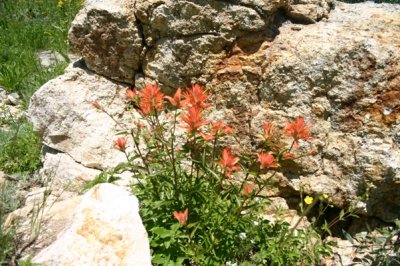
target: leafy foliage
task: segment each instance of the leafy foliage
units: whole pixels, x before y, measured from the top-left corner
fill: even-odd
[[[367,233],[361,233],[357,235],[353,238],[347,234],[347,237],[353,244],[355,239],[360,243],[358,247],[357,252],[365,255],[358,261],[366,265],[371,265],[375,266],[382,265],[386,266],[393,265],[400,265],[400,220],[396,220],[394,226],[386,227],[378,229],[374,232]]]
[[[0,170],[9,173],[32,172],[37,169],[41,165],[40,158],[40,153],[41,141],[37,134],[33,132],[31,124],[23,120],[16,121],[9,124],[9,129],[7,130],[0,129]]]
[[[289,162],[295,163],[298,158],[315,155],[315,151],[309,149],[311,126],[307,124],[303,118],[298,118],[284,127],[279,128],[269,123],[264,124],[258,152],[236,155],[240,145],[234,135],[234,130],[222,121],[208,121],[205,114],[212,104],[208,102],[212,95],[201,86],[196,84],[182,93],[179,89],[173,97],[163,95],[157,85],[149,84],[141,91],[127,90],[126,94],[129,100],[128,108],[134,109],[143,115],[132,128],[123,128],[121,133],[127,136],[115,139],[114,147],[125,154],[128,160],[123,169],[135,173],[138,183],[132,187],[141,202],[141,216],[149,234],[151,247],[153,252],[153,265],[220,265],[228,262],[267,265],[293,265],[299,263],[303,265],[316,265],[324,255],[329,255],[331,243],[324,243],[313,228],[299,229],[297,224],[293,227],[278,217],[273,220],[264,219],[262,214],[270,203],[269,199],[263,192],[273,187],[273,177]],[[98,101],[94,101],[93,106],[118,121]],[[165,98],[171,103],[172,111],[165,110]],[[224,147],[223,143],[232,143],[228,147]],[[108,178],[99,177],[103,182]],[[286,134],[288,141],[283,141]]]

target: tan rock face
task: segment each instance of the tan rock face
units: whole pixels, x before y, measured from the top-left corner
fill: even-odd
[[[280,33],[275,39],[262,41],[258,48],[249,53],[238,45],[232,54],[215,67],[215,75],[209,85],[214,89],[219,106],[227,107],[225,112],[238,127],[245,144],[249,142],[248,135],[261,126],[262,122],[267,120],[283,126],[285,119],[300,116],[306,117],[314,124],[315,142],[320,153],[316,158],[302,162],[303,167],[296,172],[285,173],[289,185],[296,191],[302,186],[308,193],[325,192],[333,198],[335,206],[342,207],[360,196],[368,197],[367,206],[364,212],[391,221],[400,215],[399,201],[400,159],[398,134],[400,122],[398,96],[400,89],[398,85],[399,75],[399,46],[400,40],[398,34],[400,24],[399,6],[387,5],[375,5],[371,3],[355,5],[338,4],[335,10],[330,13],[329,19],[310,25],[295,25],[291,23],[284,23],[279,29]],[[290,190],[286,188],[282,190],[283,196]],[[248,125],[247,129],[242,125]]]
[[[85,6],[77,16],[72,24],[69,34],[69,41],[74,49],[83,57],[88,67],[97,73],[122,82],[133,83],[135,74],[141,75],[142,70],[146,76],[171,87],[175,87],[190,82],[192,78],[205,74],[209,64],[225,56],[232,46],[237,38],[247,34],[256,32],[261,33],[274,24],[278,14],[286,12],[288,16],[301,22],[311,23],[326,17],[333,5],[333,0],[315,1],[291,1],[287,0],[271,1],[246,0],[228,1],[197,1],[181,0],[177,1],[157,0],[94,1],[86,0]],[[165,70],[169,67],[174,70],[170,73]]]
[[[83,8],[76,17],[71,26],[69,33],[69,41],[71,45],[84,59],[89,68],[100,74],[116,80],[129,83],[133,83],[135,72],[140,68],[140,55],[143,49],[142,40],[134,14],[134,0],[128,0],[121,1],[117,0],[111,0],[103,1],[87,0]]]
[[[53,191],[74,191],[79,193],[81,191],[84,184],[89,182],[96,178],[101,172],[100,170],[85,167],[81,164],[73,160],[70,156],[65,153],[57,153],[53,152],[47,152],[43,158],[44,164],[40,172],[41,176],[45,183],[47,182]]]
[[[53,243],[34,257],[33,262],[45,265],[138,265],[151,265],[150,258],[150,250],[147,235],[138,212],[138,202],[136,198],[123,189],[117,186],[109,184],[101,184],[93,188],[84,195],[74,212],[71,224],[64,229]]]
[[[303,116],[314,124],[315,142],[319,154],[311,159],[303,161],[297,170],[283,173],[280,182],[282,196],[294,195],[302,186],[307,194],[327,192],[337,207],[343,207],[362,198],[367,199],[363,213],[390,221],[400,216],[400,167],[400,117],[400,89],[399,53],[400,9],[398,5],[380,5],[368,3],[350,5],[341,3],[332,11],[333,1],[268,1],[248,0],[226,1],[195,1],[137,0],[132,10],[143,37],[142,61],[138,61],[142,70],[136,73],[136,85],[143,84],[143,80],[157,80],[167,91],[196,81],[206,84],[214,94],[214,101],[218,108],[213,115],[223,114],[237,130],[244,147],[250,148],[250,134],[255,134],[266,119],[282,127],[287,119]],[[90,167],[105,169],[124,159],[111,148],[115,132],[113,121],[95,111],[90,105],[91,100],[98,98],[116,114],[123,114],[125,103],[116,83],[79,68],[72,68],[63,76],[49,82],[32,97],[30,112],[36,129],[42,132],[47,145],[68,154],[76,161]],[[93,67],[94,63],[112,58],[97,52],[95,57],[84,58],[88,67],[96,72],[114,79],[123,80]],[[82,38],[82,47],[90,47],[91,40]],[[114,53],[123,59],[124,53]],[[89,27],[88,32],[99,30]],[[100,64],[108,67],[107,60]],[[136,31],[131,31],[133,37]]]
[[[92,102],[96,100],[109,111],[111,115],[119,117],[124,111],[126,100],[124,96],[127,87],[94,74],[86,69],[70,66],[64,75],[50,81],[40,88],[31,99],[30,106],[30,115],[36,131],[42,132],[44,143],[54,149],[68,154],[71,158],[87,167],[105,169],[125,161],[124,155],[112,147],[117,132],[124,129],[116,124],[114,120],[104,113],[97,110],[92,106]],[[128,113],[125,120],[130,120]]]

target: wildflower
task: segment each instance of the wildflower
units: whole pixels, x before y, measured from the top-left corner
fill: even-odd
[[[312,139],[309,134],[310,130],[311,130],[311,126],[306,124],[304,120],[304,118],[298,117],[294,122],[290,123],[287,124],[284,129],[286,135],[294,138],[294,142],[296,146],[297,145],[299,139],[308,140],[312,140]]]
[[[139,94],[141,98],[139,106],[140,106],[141,110],[144,115],[147,115],[157,110],[162,110],[163,108],[163,103],[164,95],[165,94],[161,93],[159,86],[155,84],[146,84],[145,88],[141,91],[140,90]]]
[[[182,127],[186,129],[189,133],[195,134],[199,129],[202,126],[206,125],[208,122],[207,120],[202,118],[201,109],[196,107],[192,107],[188,109],[187,113],[183,114],[180,116],[184,123],[183,123]]]
[[[265,123],[264,123],[263,127],[264,131],[264,135],[262,136],[266,139],[264,140],[270,140],[268,141],[272,140],[274,131],[274,128],[272,124],[268,122],[267,122]]]
[[[304,202],[308,205],[309,205],[313,203],[313,197],[309,196],[306,196],[304,200]]]
[[[284,158],[282,159],[289,160],[293,160],[294,158],[293,154],[289,152],[285,152],[282,157]]]
[[[239,233],[239,238],[243,240],[244,239],[247,237],[247,234],[243,232]]]
[[[174,217],[177,219],[180,224],[185,225],[187,223],[188,215],[188,208],[186,208],[184,212],[180,212],[176,211],[173,212]]]
[[[137,123],[136,121],[136,125],[139,129],[140,128],[146,127],[146,124],[140,121],[138,121]]]
[[[126,93],[126,96],[127,98],[132,100],[135,99],[135,98],[138,94],[136,90],[134,89],[127,89],[125,95]]]
[[[61,9],[64,7],[64,1],[63,0],[59,0],[57,4],[57,6],[60,10]]]
[[[178,108],[182,107],[181,100],[181,88],[178,88],[178,89],[174,95],[173,97],[167,96],[164,97],[174,106]]]
[[[256,155],[258,156],[258,160],[259,161],[261,166],[260,167],[261,169],[268,168],[277,168],[278,166],[273,155],[270,154],[260,153]]]
[[[227,147],[222,152],[222,158],[220,162],[220,165],[224,168],[226,176],[231,177],[233,171],[237,171],[241,169],[242,168],[238,165],[236,165],[239,161],[240,159],[232,154],[231,149]]]
[[[190,107],[199,107],[197,108],[203,109],[207,108],[211,106],[211,104],[207,104],[205,103],[211,96],[211,94],[205,92],[204,90],[204,86],[202,86],[198,84],[194,84],[190,89],[183,93],[184,100],[184,104]]]
[[[317,153],[317,151],[313,150],[309,150],[306,152],[310,155],[316,155]]]
[[[215,121],[217,122],[212,122],[212,126],[211,133],[216,136],[219,135],[229,135],[233,134],[234,131],[233,128],[230,127],[226,125],[225,124],[223,121]]]
[[[91,103],[94,108],[101,110],[102,109],[101,106],[97,100],[93,100],[95,101],[91,101],[93,102]]]
[[[199,132],[199,135],[207,142],[209,142],[215,139],[215,136],[214,135],[201,132]]]
[[[119,150],[121,151],[125,151],[127,142],[127,138],[125,137],[119,137],[118,139],[114,141],[114,147]]]
[[[243,190],[242,194],[244,195],[248,195],[252,193],[255,186],[255,184],[253,183],[247,183],[243,185]]]
[[[211,123],[211,130],[207,133],[199,133],[200,136],[206,141],[211,141],[219,137],[220,136],[233,134],[234,131],[233,128],[229,127],[230,126],[225,125],[223,121],[217,121]]]

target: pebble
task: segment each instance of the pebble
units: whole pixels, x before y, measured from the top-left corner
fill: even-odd
[[[16,92],[9,94],[7,97],[7,99],[6,104],[13,105],[18,105],[20,97],[19,97],[18,93],[14,93]]]

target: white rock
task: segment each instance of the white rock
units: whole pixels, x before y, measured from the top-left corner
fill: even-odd
[[[81,191],[83,184],[91,181],[98,176],[102,172],[99,170],[85,167],[75,161],[68,155],[64,153],[53,153],[47,152],[43,160],[43,166],[40,172],[41,173],[41,177],[45,182],[49,182],[49,185],[53,191],[54,190],[61,191],[65,190],[72,191]]]
[[[6,104],[13,105],[18,105],[20,97],[19,97],[18,93],[12,93],[8,95],[7,96]]]
[[[132,115],[125,111],[126,102],[125,91],[126,87],[95,74],[87,70],[72,66],[67,69],[65,74],[46,83],[32,96],[29,109],[29,114],[35,130],[40,132],[46,145],[54,149],[68,154],[74,160],[86,167],[101,169],[105,169],[116,166],[119,162],[126,162],[125,154],[113,148],[113,142],[117,138],[116,133],[124,129],[116,124],[108,115],[94,108],[91,103],[96,100],[112,115],[119,117],[125,112],[125,116],[118,119],[122,121],[126,120],[128,126],[132,125]]]
[[[48,68],[52,66],[53,65],[63,62],[65,62],[65,58],[59,53],[56,51],[41,51],[36,54],[39,60],[41,65],[45,68]]]
[[[42,250],[33,258],[33,262],[40,263],[45,266],[55,265],[59,266],[76,265],[84,266],[101,265],[123,265],[140,266],[151,265],[150,250],[146,232],[138,212],[138,200],[123,189],[117,186],[110,184],[100,184],[93,188],[84,195],[80,203],[74,211],[72,224],[67,228],[58,236],[56,241],[46,248]]]

